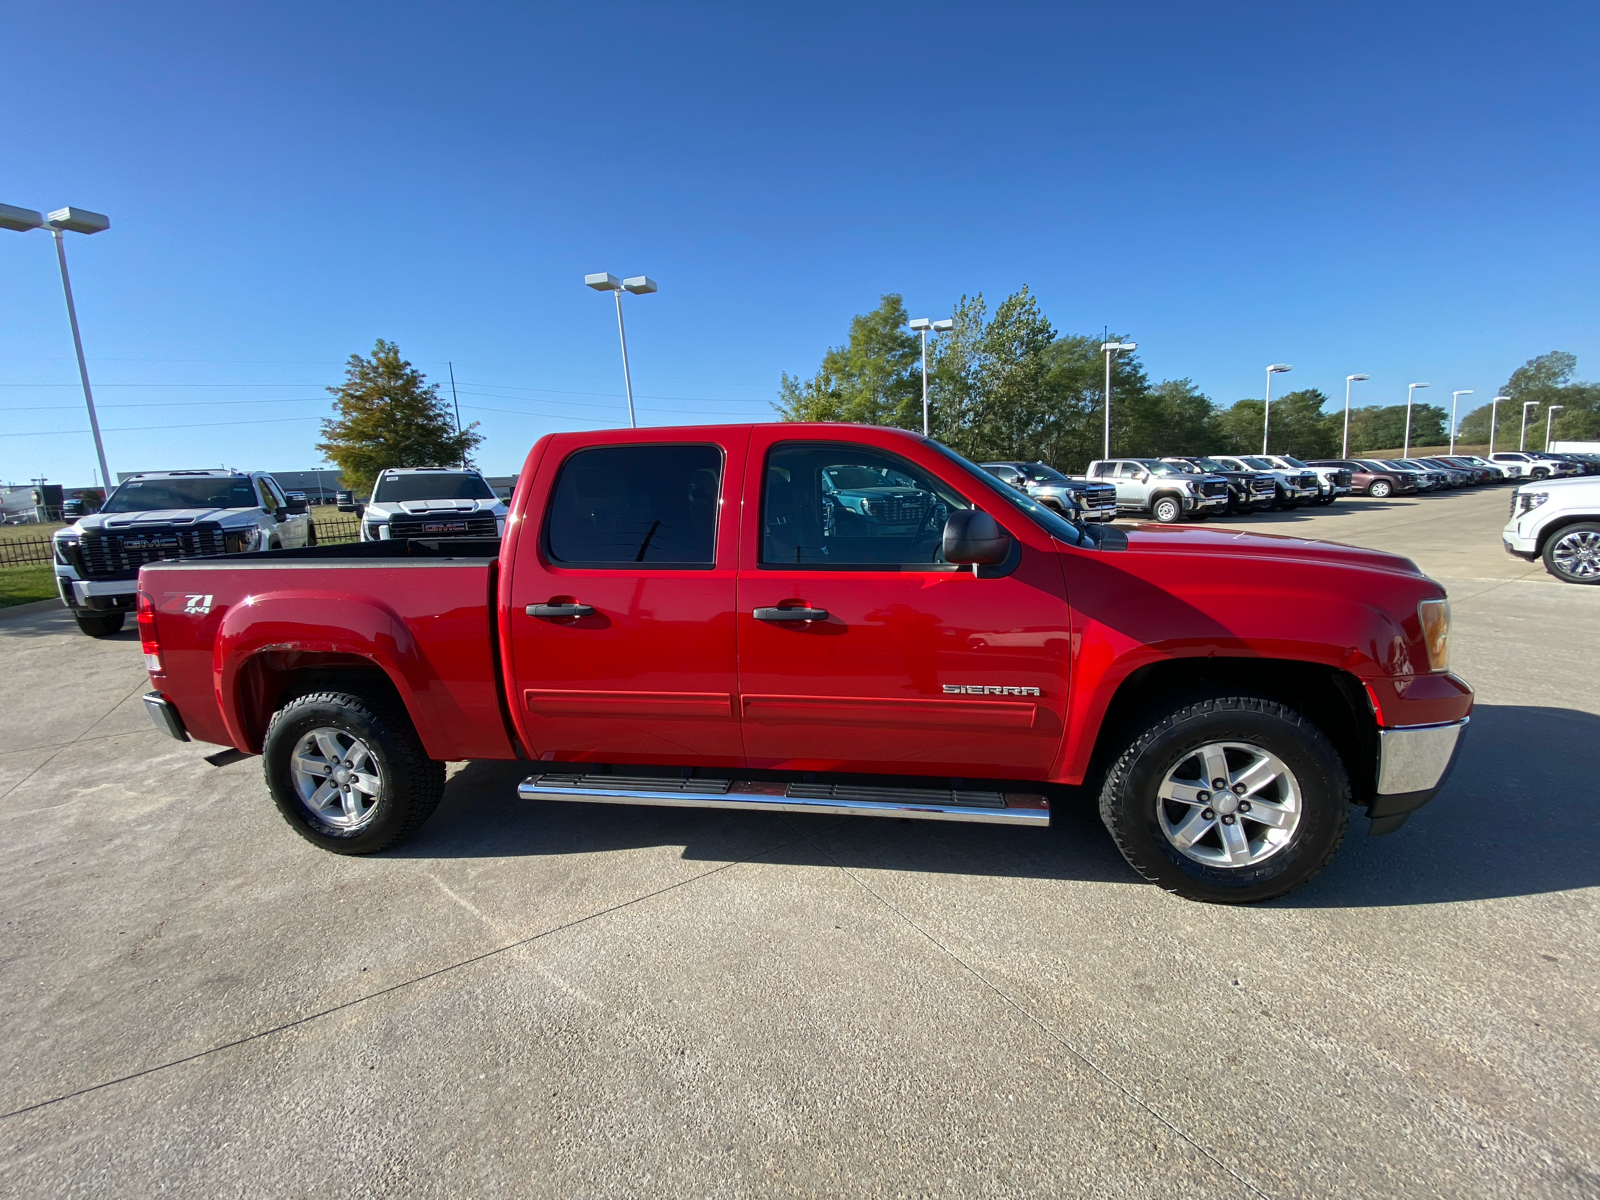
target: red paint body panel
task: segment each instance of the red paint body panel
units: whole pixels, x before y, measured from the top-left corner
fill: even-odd
[[[1457,720],[1471,712],[1471,689],[1453,675],[1428,671],[1416,604],[1444,593],[1405,559],[1371,550],[1201,526],[1131,528],[1124,550],[1062,544],[917,436],[894,429],[788,424],[550,435],[531,449],[514,497],[498,563],[212,560],[145,567],[140,587],[154,596],[165,673],[153,677],[197,739],[258,750],[272,681],[312,656],[382,669],[404,701],[432,757],[533,759],[694,766],[739,766],[1081,782],[1116,690],[1142,667],[1184,658],[1285,661],[1321,665],[1361,682],[1383,727]],[[760,487],[767,450],[782,440],[852,442],[898,454],[996,517],[1020,545],[1011,573],[984,579],[967,570],[814,570],[760,565]],[[552,562],[542,544],[546,501],[563,462],[579,448],[664,442],[718,445],[725,461],[712,567],[592,570]],[[800,603],[829,611],[827,622],[758,622],[754,608]],[[531,618],[529,603],[589,603],[595,617]],[[496,580],[496,613],[487,608],[491,577]]]

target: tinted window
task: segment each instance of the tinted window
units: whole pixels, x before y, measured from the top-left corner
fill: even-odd
[[[547,526],[547,548],[554,561],[609,566],[662,565],[713,566],[715,559],[715,537],[722,472],[722,453],[717,447],[704,445],[626,446],[600,447],[577,452],[565,461],[557,481]]]
[[[1023,474],[1030,480],[1036,482],[1067,482],[1067,477],[1060,472],[1042,464],[1035,463],[1021,469]]]
[[[232,508],[254,508],[260,503],[248,477],[190,477],[147,480],[131,480],[123,483],[114,491],[101,511],[109,513],[120,513],[159,510]]]
[[[950,510],[969,506],[958,494],[927,472],[891,454],[856,446],[806,442],[777,444],[769,453],[764,473],[762,510],[763,530],[762,564],[772,566],[861,566],[898,569],[943,565],[942,534]]]
[[[372,503],[391,503],[437,499],[495,499],[495,493],[477,473],[426,472],[394,476],[380,476],[372,497]]]

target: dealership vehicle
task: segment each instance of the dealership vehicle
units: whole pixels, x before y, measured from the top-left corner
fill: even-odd
[[[1576,478],[1522,483],[1512,494],[1508,522],[1501,537],[1506,552],[1531,561],[1542,559],[1548,572],[1564,582],[1600,585],[1600,479]]]
[[[1028,494],[1047,507],[1068,516],[1077,515],[1087,521],[1111,521],[1117,516],[1117,492],[1112,485],[1071,478],[1040,462],[982,462],[982,468],[1002,481]]]
[[[1148,514],[1162,524],[1174,523],[1186,517],[1198,519],[1225,511],[1229,497],[1227,481],[1219,477],[1192,473],[1157,459],[1092,460],[1084,478],[1112,484],[1116,490],[1119,514]]]
[[[53,534],[54,573],[59,596],[72,611],[81,631],[93,637],[111,636],[122,628],[126,613],[134,609],[139,567],[154,561],[257,552],[316,544],[316,534],[304,502],[289,498],[270,475],[218,469],[150,472],[131,475],[114,489],[100,509]]]
[[[1443,472],[1446,478],[1446,487],[1452,489],[1474,486],[1482,482],[1480,475],[1475,469],[1462,467],[1431,457],[1413,460],[1426,469]]]
[[[1274,506],[1276,492],[1276,478],[1271,474],[1254,471],[1237,471],[1212,458],[1200,456],[1165,456],[1161,461],[1176,465],[1188,475],[1210,475],[1222,478],[1228,484],[1228,502],[1223,511],[1228,514],[1264,511]]]
[[[1338,497],[1351,494],[1353,490],[1353,473],[1345,469],[1333,467],[1315,467],[1289,455],[1264,455],[1266,459],[1278,468],[1291,471],[1311,469],[1316,473],[1318,480],[1318,496],[1315,503],[1325,506],[1333,504]]]
[[[315,845],[344,854],[380,851],[416,830],[440,801],[447,760],[523,760],[526,800],[872,815],[1043,826],[1073,786],[1089,786],[1121,851],[1144,876],[1190,898],[1241,903],[1280,895],[1313,875],[1340,843],[1353,806],[1366,806],[1375,833],[1397,827],[1444,783],[1472,706],[1471,688],[1448,670],[1449,607],[1443,589],[1404,558],[1371,550],[1229,530],[1072,522],[932,441],[895,428],[774,423],[547,435],[530,451],[504,539],[395,540],[147,566],[140,577],[139,625],[154,720],[169,733],[230,747],[212,761],[262,754],[268,788],[287,823]],[[831,503],[855,469],[938,500],[916,524],[891,525]]]
[[[1553,477],[1558,478],[1578,474],[1578,467],[1554,455],[1536,451],[1520,451],[1516,452],[1497,452],[1489,456],[1491,461],[1497,464],[1520,467],[1528,479],[1535,481]]]
[[[360,541],[398,540],[414,537],[499,537],[503,532],[508,508],[478,471],[466,468],[417,467],[382,470],[374,484],[371,499],[363,505],[342,494],[338,506],[341,511],[356,512],[360,518]]]
[[[1447,464],[1477,471],[1480,475],[1480,482],[1488,484],[1497,484],[1509,481],[1512,476],[1503,465],[1490,463],[1486,460],[1471,455],[1441,455],[1441,461]]]
[[[1291,508],[1317,500],[1321,489],[1318,474],[1309,468],[1301,469],[1287,469],[1277,466],[1264,456],[1244,456],[1214,455],[1217,461],[1234,470],[1262,471],[1271,474],[1276,482],[1275,507]]]
[[[1418,478],[1414,472],[1376,469],[1377,464],[1369,464],[1356,460],[1311,460],[1307,465],[1314,468],[1333,467],[1350,472],[1352,493],[1383,499],[1395,494],[1412,494],[1419,490]]]
[[[1434,492],[1446,490],[1450,487],[1450,476],[1443,470],[1427,467],[1415,460],[1405,459],[1373,460],[1391,469],[1410,471],[1417,475],[1421,492]]]

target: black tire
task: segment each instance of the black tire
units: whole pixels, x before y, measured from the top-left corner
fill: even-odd
[[[1600,584],[1600,523],[1584,522],[1566,526],[1551,534],[1544,547],[1542,557],[1548,572],[1562,581],[1576,584],[1593,585]]]
[[[1541,481],[1548,476],[1548,471],[1542,468],[1537,468],[1530,472],[1531,479],[1534,481]]]
[[[1151,514],[1155,521],[1165,524],[1173,524],[1181,520],[1183,515],[1181,501],[1175,497],[1163,496],[1152,502]]]
[[[429,758],[405,713],[351,694],[324,692],[295,698],[274,714],[265,738],[263,754],[265,780],[282,815],[295,831],[320,848],[342,854],[371,854],[388,848],[407,838],[431,816],[443,796],[445,764]],[[358,828],[343,829],[318,815],[298,793],[292,763],[299,741],[318,729],[330,729],[361,740],[375,759],[380,787],[377,799]]]
[[[1337,498],[1337,494],[1331,494],[1325,497],[1319,497],[1316,503],[1320,506],[1328,506],[1333,504]]]
[[[1347,829],[1352,802],[1351,786],[1342,759],[1325,735],[1298,712],[1261,696],[1218,696],[1190,702],[1162,715],[1137,735],[1107,773],[1100,797],[1101,816],[1127,861],[1145,878],[1178,895],[1198,901],[1243,904],[1281,897],[1314,877],[1337,851]],[[1169,773],[1180,769],[1203,746],[1221,742],[1246,744],[1271,754],[1287,767],[1298,787],[1300,808],[1297,823],[1280,845],[1245,867],[1210,865],[1184,853],[1163,830],[1158,793]],[[1234,823],[1244,831],[1248,818],[1241,812]],[[1210,834],[1201,834],[1194,843],[1204,842]]]
[[[86,613],[78,610],[74,615],[80,631],[93,638],[105,638],[116,634],[122,630],[125,620],[125,613],[119,611]]]
[[[1371,498],[1386,499],[1392,494],[1393,486],[1389,480],[1378,479],[1372,482],[1367,493]]]

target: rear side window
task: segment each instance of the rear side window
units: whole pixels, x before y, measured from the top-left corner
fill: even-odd
[[[719,447],[704,445],[624,445],[581,450],[566,460],[556,483],[547,525],[546,546],[552,560],[563,563],[604,567],[674,566],[711,568],[715,561],[715,536],[724,461]]]

